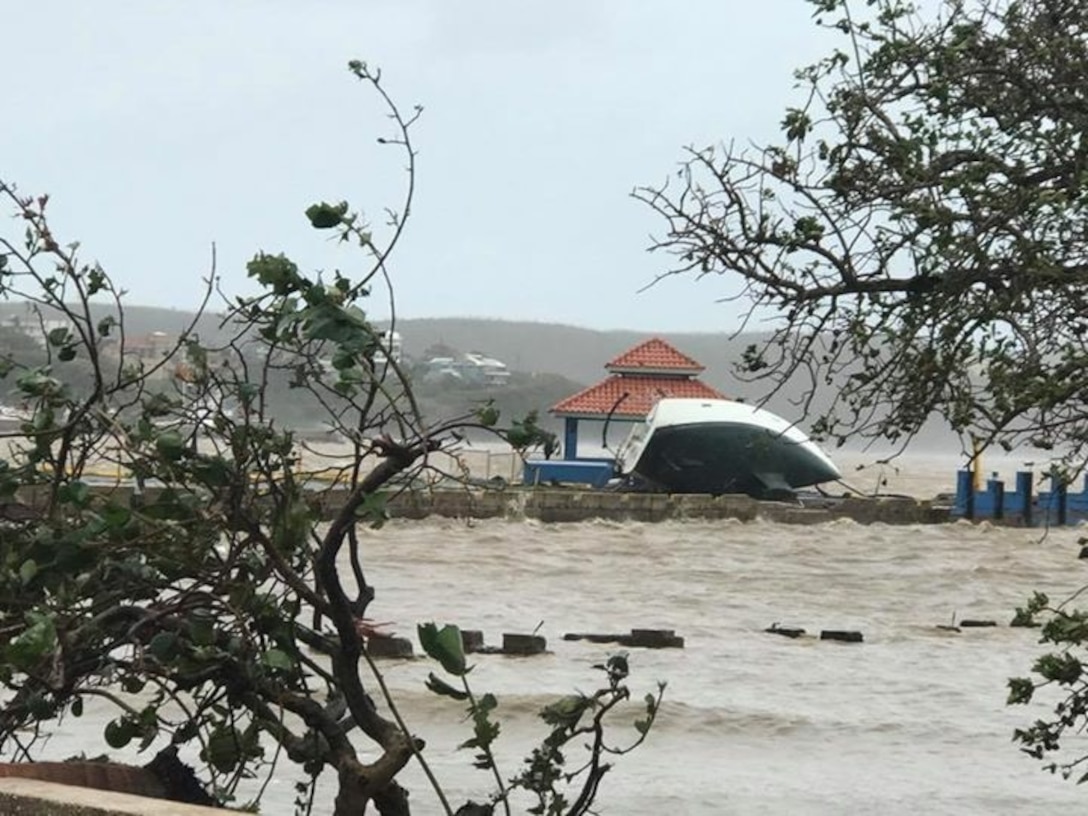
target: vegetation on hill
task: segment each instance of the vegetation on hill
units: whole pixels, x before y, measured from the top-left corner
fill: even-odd
[[[414,386],[423,416],[455,416],[473,412],[489,402],[503,416],[524,416],[534,411],[538,413],[542,427],[557,432],[561,422],[547,413],[547,409],[564,398],[580,390],[583,386],[559,375],[551,374],[532,374],[515,371],[505,385],[495,388],[444,382],[422,382]]]
[[[652,325],[641,329],[603,331],[554,323],[548,323],[448,317],[444,318],[402,318],[397,321],[398,330],[403,334],[406,354],[417,357],[430,346],[443,344],[460,349],[502,350],[502,359],[514,370],[529,373],[553,373],[586,385],[596,382],[607,375],[605,365],[623,352],[652,337],[661,337],[705,366],[704,380],[716,388],[750,398],[759,396],[756,392],[735,379],[734,368],[746,346],[760,338],[757,334],[658,332]]]

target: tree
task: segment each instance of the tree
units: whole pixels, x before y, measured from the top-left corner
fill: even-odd
[[[843,47],[796,74],[804,102],[786,111],[779,142],[739,149],[732,146],[692,149],[676,175],[663,186],[636,190],[634,195],[666,219],[666,232],[652,247],[678,259],[668,275],[728,276],[748,303],[748,319],[769,321],[775,330],[765,344],[747,348],[740,371],[777,389],[797,377],[809,385],[808,408],[817,389],[832,390],[831,408],[814,417],[814,433],[842,442],[852,436],[883,438],[904,446],[930,417],[943,418],[960,435],[1007,448],[1029,445],[1062,455],[1065,479],[1082,467],[1088,441],[1088,254],[1088,5],[1078,0],[946,0],[918,7],[904,0],[811,0],[818,26],[843,35]],[[1015,734],[1025,751],[1041,760],[1059,752],[1066,737],[1088,725],[1088,693],[1081,650],[1088,640],[1087,614],[1038,595],[1016,616],[1020,624],[1049,613],[1042,635],[1057,650],[1038,659],[1032,677],[1010,681],[1010,703],[1028,703],[1039,686],[1053,686],[1061,692],[1053,716]],[[1088,757],[1062,757],[1047,766],[1070,776]]]
[[[786,111],[781,141],[763,146],[692,149],[674,178],[661,187],[637,189],[634,195],[666,219],[666,233],[652,246],[679,259],[669,274],[729,275],[751,306],[747,317],[771,324],[771,340],[746,352],[741,372],[778,386],[800,376],[811,388],[834,386],[833,405],[815,419],[813,433],[842,442],[849,434],[906,442],[930,416],[943,416],[955,431],[1008,447],[1026,443],[1048,449],[1062,442],[1075,457],[1088,439],[1085,336],[1088,331],[1088,234],[1085,229],[1088,181],[1088,6],[1067,0],[941,0],[930,17],[905,0],[866,2],[863,18],[848,0],[813,0],[817,25],[843,34],[845,42],[825,59],[796,73],[804,102]]]
[[[29,302],[45,318],[62,317],[64,326],[50,331],[45,361],[7,353],[0,370],[32,413],[0,455],[0,738],[0,751],[33,760],[58,717],[81,715],[86,700],[95,699],[115,711],[102,736],[109,747],[162,748],[152,766],[160,766],[180,749],[192,754],[216,801],[231,801],[242,778],[271,773],[282,757],[300,766],[311,781],[300,790],[300,810],[310,812],[314,782],[326,770],[337,776],[336,816],[361,815],[370,803],[382,814],[408,814],[407,793],[396,781],[404,765],[423,759],[424,742],[403,721],[366,649],[375,632],[365,616],[374,594],[365,572],[365,536],[387,518],[387,503],[435,468],[434,454],[451,453],[466,431],[487,430],[526,446],[537,426],[528,420],[501,429],[496,412],[425,422],[401,368],[382,351],[381,334],[361,307],[375,281],[389,280],[388,262],[411,212],[416,156],[410,137],[421,108],[405,116],[387,95],[376,71],[352,61],[350,71],[382,100],[395,132],[381,141],[403,151],[409,180],[398,212],[389,211],[384,240],[346,202],[315,204],[305,211],[311,225],[359,248],[370,260],[362,276],[311,277],[284,255],[258,252],[246,267],[260,294],[227,299],[218,341],[199,337],[193,324],[160,360],[137,360],[127,353],[122,295],[100,265],[82,261],[77,244],[62,242],[49,221],[48,196],[26,196],[0,180],[0,198],[14,209],[22,240],[0,235],[0,295]],[[304,461],[304,445],[269,410],[269,387],[287,378],[291,388],[323,410],[328,424],[350,442],[350,455],[337,461],[334,487],[321,487]],[[556,749],[601,727],[604,714],[627,699],[626,675],[608,663],[606,689],[566,713],[564,739],[548,738]],[[585,770],[549,776],[542,800],[562,814],[564,786],[581,784],[580,813],[596,796],[608,743],[596,740]],[[128,485],[95,487],[91,467],[105,464],[127,473]],[[509,813],[509,792],[530,782],[503,784],[481,812],[501,802]],[[486,751],[499,730],[482,711],[486,743],[477,732],[475,745]],[[456,630],[428,649],[447,664]],[[660,694],[646,700],[647,718],[634,744],[640,743],[657,710]],[[65,377],[65,366],[77,361],[88,374],[75,382]],[[205,306],[218,288],[213,251]],[[435,782],[444,812],[454,812]],[[378,695],[392,715],[379,712]]]

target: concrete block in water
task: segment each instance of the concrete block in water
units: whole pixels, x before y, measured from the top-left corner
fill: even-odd
[[[821,630],[820,637],[821,640],[831,640],[850,643],[859,643],[863,642],[863,635],[860,631],[840,630]]]
[[[563,639],[567,641],[573,641],[584,640],[593,643],[618,643],[627,635],[615,633],[565,633]]]
[[[645,629],[632,629],[630,633],[625,634],[605,633],[564,633],[564,639],[569,641],[582,640],[594,643],[615,643],[628,647],[651,648],[684,648],[684,637],[676,636],[674,630]]]
[[[647,648],[684,648],[684,637],[677,637],[674,630],[642,629],[632,629],[631,633],[620,640],[621,644],[625,646]]]
[[[764,632],[779,635],[790,638],[798,638],[804,636],[806,632],[805,628],[795,627],[780,627],[777,623],[764,630]]]
[[[484,646],[484,639],[483,632],[479,630],[469,630],[461,629],[462,648],[466,654],[478,652],[482,650]]]
[[[546,640],[543,636],[518,634],[504,633],[502,650],[504,654],[523,656],[542,654],[546,649]]]
[[[413,645],[410,639],[392,636],[374,636],[367,639],[367,650],[371,657],[378,658],[410,658],[414,656]]]

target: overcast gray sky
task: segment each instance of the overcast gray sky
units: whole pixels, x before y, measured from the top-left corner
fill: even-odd
[[[671,280],[640,294],[639,289],[667,267],[667,257],[645,253],[649,235],[662,226],[648,209],[628,196],[633,186],[660,183],[675,167],[685,145],[772,137],[786,105],[798,101],[791,70],[820,56],[828,46],[801,0],[143,0],[1,0],[6,62],[0,86],[0,176],[27,193],[50,192],[56,232],[81,242],[130,292],[130,302],[187,308],[196,304],[214,240],[223,284],[229,292],[248,293],[244,264],[258,250],[287,253],[306,269],[357,268],[361,259],[308,227],[301,213],[312,201],[347,199],[377,223],[400,195],[402,156],[374,143],[387,127],[376,99],[344,67],[352,57],[382,67],[385,87],[405,109],[419,103],[426,110],[413,132],[419,154],[418,198],[405,242],[391,263],[401,317],[470,316],[559,322],[595,328],[716,331],[736,327],[737,306],[713,302],[728,290],[724,281]],[[375,318],[387,315],[384,300],[369,304]]]

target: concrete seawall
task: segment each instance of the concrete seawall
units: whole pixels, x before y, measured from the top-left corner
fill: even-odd
[[[945,523],[951,520],[950,508],[931,502],[905,498],[848,498],[823,500],[809,505],[781,502],[759,501],[745,495],[721,495],[627,493],[556,488],[515,489],[497,490],[433,490],[399,496],[389,502],[388,509],[392,517],[418,519],[429,517],[531,519],[549,523],[586,521],[593,519],[651,522],[681,519],[734,519],[742,521],[761,519],[783,523],[814,524],[840,518],[848,518],[860,523],[917,524]],[[323,496],[323,511],[331,516],[344,496],[331,490]]]
[[[691,519],[753,521],[757,519],[792,524],[815,524],[846,517],[859,523],[912,524],[938,524],[953,521],[951,503],[902,497],[858,497],[824,498],[799,503],[756,500],[744,494],[726,495],[627,493],[587,489],[515,486],[498,488],[427,488],[392,496],[386,506],[390,518],[423,519],[432,516],[448,518],[534,520],[550,523],[577,522],[595,519],[648,522]],[[346,490],[335,486],[313,491],[313,501],[325,519],[333,517],[347,496]],[[92,485],[92,491],[127,505],[134,489],[128,484],[107,485]],[[35,505],[34,489],[21,491],[22,500]],[[144,494],[149,499],[158,488],[148,488]]]
[[[760,501],[745,495],[724,495],[629,493],[585,489],[506,487],[493,489],[469,488],[428,488],[392,496],[386,507],[391,518],[422,519],[432,516],[450,518],[536,520],[548,523],[577,522],[595,519],[649,522],[687,519],[752,521],[757,519],[794,524],[815,524],[843,517],[860,523],[913,524],[937,524],[953,521],[949,504],[903,497],[868,498],[864,497],[824,498],[803,503]],[[332,518],[347,496],[347,490],[334,487],[312,492],[324,518]],[[98,485],[91,489],[123,504],[129,501],[133,487],[124,484],[113,486]],[[31,491],[25,491],[25,500],[34,503]],[[149,498],[156,488],[149,488],[146,492]]]

